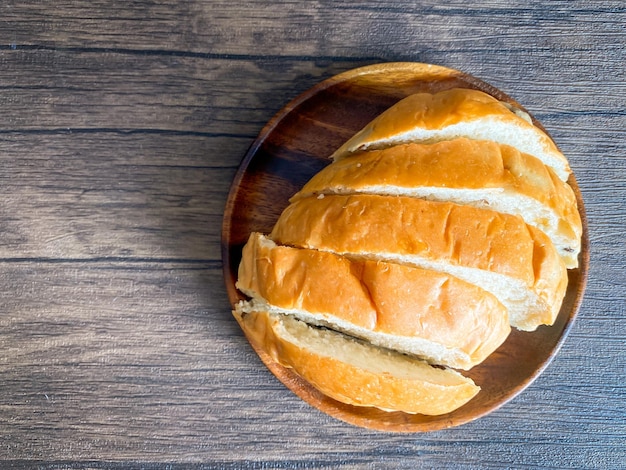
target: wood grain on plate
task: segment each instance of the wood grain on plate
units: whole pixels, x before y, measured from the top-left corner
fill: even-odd
[[[222,236],[222,252],[225,280],[229,298],[233,305],[244,297],[234,288],[242,248],[252,231],[268,233],[293,194],[318,171],[330,163],[328,155],[380,113],[404,97],[417,92],[434,92],[455,87],[480,89],[501,100],[523,107],[501,91],[467,74],[442,67],[416,63],[388,63],[359,68],[333,77],[308,90],[286,106],[264,128],[245,156],[232,185],[225,212]],[[411,415],[399,412],[387,412],[342,404],[321,394],[291,371],[274,362],[261,349],[255,349],[268,368],[291,390],[311,405],[336,418],[366,428],[400,432],[420,432],[456,426],[482,416],[499,407],[520,392],[538,376],[558,350],[569,330],[580,306],[586,282],[589,255],[587,227],[583,203],[575,178],[571,175],[570,182],[576,193],[584,227],[580,267],[569,271],[569,284],[561,311],[554,325],[530,333],[514,330],[504,344],[483,363],[466,372],[482,389],[478,396],[456,411],[442,416]]]

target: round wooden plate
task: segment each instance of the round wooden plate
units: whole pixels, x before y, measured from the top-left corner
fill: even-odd
[[[499,90],[467,74],[444,67],[417,63],[387,63],[360,68],[340,74],[322,82],[302,94],[286,106],[266,125],[245,156],[232,184],[225,211],[222,235],[222,252],[225,281],[231,305],[245,297],[234,288],[243,245],[252,231],[269,233],[288,201],[312,176],[329,163],[328,156],[338,147],[380,113],[408,95],[419,92],[434,92],[455,87],[472,88],[488,93],[500,100],[521,106]],[[544,369],[557,352],[570,328],[580,306],[586,282],[589,258],[589,243],[583,203],[575,178],[571,175],[570,182],[577,196],[584,228],[580,268],[569,271],[569,286],[557,322],[551,327],[542,326],[531,334],[514,330],[504,344],[483,363],[466,372],[482,389],[474,399],[454,412],[440,416],[414,415],[346,405],[324,396],[289,370],[274,362],[263,350],[252,344],[257,353],[274,375],[303,400],[329,415],[355,425],[371,429],[398,432],[420,432],[440,429],[462,424],[483,416],[509,401],[531,383]]]

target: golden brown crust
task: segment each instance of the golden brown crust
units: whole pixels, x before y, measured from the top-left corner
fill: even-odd
[[[509,123],[521,129],[530,131],[535,134],[545,151],[558,160],[566,173],[570,171],[568,162],[551,139],[542,131],[513,112],[508,106],[489,95],[477,90],[455,88],[434,94],[420,93],[408,96],[381,114],[338,149],[331,157],[336,161],[354,152],[376,145],[380,142],[416,129],[439,130],[462,123],[467,123],[483,119],[489,119],[495,122]],[[563,179],[568,179],[563,175],[559,175]]]
[[[558,314],[564,293],[563,284],[567,278],[566,268],[549,238],[542,232],[528,225],[519,217],[482,209],[445,202],[438,202],[402,197],[371,195],[332,195],[321,198],[307,198],[296,201],[286,208],[273,229],[271,237],[277,243],[340,253],[371,255],[386,258],[394,256],[417,256],[432,262],[477,269],[510,277],[522,282],[546,303],[542,316],[552,319]]]
[[[443,261],[454,265],[476,268],[514,277],[521,280],[530,287],[534,285],[533,259],[534,243],[526,225],[521,218],[483,209],[446,202],[437,202],[404,197],[359,194],[355,195],[330,195],[323,198],[307,198],[296,201],[288,206],[277,221],[270,238],[280,244],[298,246],[342,253],[371,253],[405,255],[417,255],[433,261]]]
[[[392,193],[408,193],[431,188],[447,191],[444,196],[450,198],[450,190],[465,191],[457,197],[467,199],[475,206],[489,206],[489,200],[469,194],[465,190],[473,190],[477,193],[484,190],[499,191],[490,197],[496,202],[506,197],[513,199],[527,198],[546,209],[530,210],[516,201],[507,201],[507,210],[501,211],[523,216],[525,220],[548,234],[560,251],[568,267],[576,267],[579,249],[582,225],[573,189],[550,169],[534,157],[521,153],[513,147],[492,142],[459,138],[431,144],[402,144],[385,149],[360,152],[331,164],[318,173],[293,197],[292,201],[317,194]],[[549,221],[543,211],[553,212],[554,221]]]
[[[553,246],[541,231],[530,226],[529,231],[534,241],[533,259],[532,263],[534,272],[535,281],[533,289],[550,308],[541,315],[537,312],[528,315],[524,321],[516,325],[518,329],[533,331],[540,325],[552,325],[558,316],[563,299],[565,295],[568,283],[568,277],[567,270],[560,257],[555,251]]]
[[[510,331],[507,310],[495,297],[484,290],[448,274],[382,261],[351,261],[341,256],[330,253],[275,245],[259,234],[253,233],[244,248],[237,286],[242,292],[278,308],[315,314],[333,324],[346,322],[345,328],[348,333],[365,338],[372,333],[391,335],[380,339],[378,343],[417,339],[432,343],[439,349],[451,351],[442,359],[430,357],[421,344],[411,343],[412,350],[405,348],[404,352],[421,355],[431,362],[458,368],[468,369],[481,362],[505,340]],[[356,328],[366,329],[361,335]]]
[[[380,115],[370,123],[367,141],[372,141],[381,139],[391,135],[409,131],[417,127],[427,129],[440,129],[452,125],[488,116],[501,116],[516,121],[520,120],[525,121],[517,116],[503,103],[482,91],[462,88],[454,88],[433,94],[427,93],[419,93],[408,96]],[[352,151],[359,147],[352,147]]]
[[[342,257],[310,250],[300,250],[268,243],[260,234],[252,233],[243,249],[238,275],[237,288],[251,297],[257,296],[272,305],[287,309],[299,309],[319,313],[335,314],[348,322],[365,329],[375,329],[377,320],[377,312],[356,270],[362,271],[362,267],[353,265],[350,261]]]
[[[370,370],[361,364],[339,359],[319,350],[304,346],[285,333],[280,317],[263,312],[251,312],[244,315],[234,312],[249,340],[269,355],[275,362],[292,369],[305,380],[326,395],[345,403],[357,406],[377,407],[381,409],[433,415],[445,414],[459,408],[477,394],[480,389],[472,381],[451,370],[436,369],[421,361],[412,360],[399,356],[395,360],[410,362],[411,373],[399,374],[390,371]],[[343,342],[355,343],[337,333],[327,332],[332,338],[331,342],[341,349]],[[362,345],[360,347],[373,350],[372,346]]]

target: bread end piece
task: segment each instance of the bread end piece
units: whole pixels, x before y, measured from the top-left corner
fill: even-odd
[[[433,94],[419,93],[406,97],[385,111],[358,132],[331,155],[332,160],[339,160],[357,151],[371,149],[380,149],[401,143],[414,142],[435,142],[464,136],[469,138],[481,140],[490,140],[513,146],[525,153],[533,155],[551,167],[563,181],[567,181],[571,171],[568,161],[548,135],[530,122],[529,116],[479,90],[454,88]]]
[[[481,390],[473,381],[452,370],[433,367],[423,361],[366,344],[330,330],[313,327],[290,316],[270,313],[263,311],[244,311],[241,303],[233,313],[251,342],[264,351],[275,361],[285,367],[290,368],[306,381],[325,395],[346,404],[365,407],[374,407],[387,411],[399,411],[412,414],[441,415],[454,411],[472,399]]]

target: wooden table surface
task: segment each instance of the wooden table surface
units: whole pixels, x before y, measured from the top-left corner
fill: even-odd
[[[584,1],[413,1],[254,1],[194,0],[80,1],[6,0],[0,3],[0,442],[0,468],[422,468],[626,468],[626,223],[626,5],[620,0]],[[591,259],[587,292],[578,317],[557,358],[526,391],[488,416],[456,428],[423,434],[395,434],[363,430],[326,416],[298,399],[268,372],[247,343],[231,315],[222,275],[220,232],[227,192],[240,160],[266,122],[290,100],[327,77],[359,66],[388,61],[419,61],[457,68],[490,83],[522,103],[542,122],[571,161],[585,200],[590,229]]]

